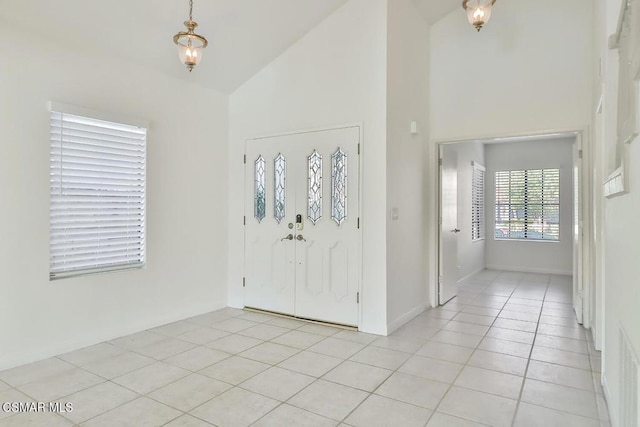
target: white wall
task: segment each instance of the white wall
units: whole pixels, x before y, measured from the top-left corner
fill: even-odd
[[[458,199],[458,228],[462,231],[458,235],[457,250],[458,248],[457,262],[459,274],[458,280],[462,280],[486,268],[485,255],[486,240],[490,238],[491,234],[487,232],[485,239],[473,241],[471,232],[472,226],[472,190],[473,170],[472,161],[482,166],[486,166],[485,155],[485,149],[483,143],[476,141],[470,141],[453,145],[457,155]],[[488,186],[488,177],[485,175],[485,186]],[[489,202],[485,199],[485,205]]]
[[[640,208],[640,138],[636,138],[629,146],[628,164],[624,172],[629,174],[629,194],[601,200],[604,212],[603,228],[604,266],[604,323],[603,380],[613,427],[621,425],[619,416],[622,402],[619,390],[621,379],[620,365],[619,340],[620,328],[624,329],[628,335],[631,346],[636,355],[640,355],[640,311],[637,306],[640,299],[640,264],[637,256],[640,239],[640,230],[636,225]],[[605,89],[604,112],[596,117],[602,130],[598,141],[603,153],[611,152],[616,140],[617,66],[617,52],[607,48],[607,37],[616,31],[621,0],[609,0],[602,2],[599,17],[598,49],[603,62],[603,72],[602,79]],[[602,161],[599,165],[598,175],[606,178],[611,171],[609,162]]]
[[[485,145],[486,173],[486,267],[491,269],[560,274],[572,274],[573,261],[573,145],[575,138],[563,139],[489,144]],[[547,169],[556,168],[560,169],[560,242],[519,241],[497,240],[493,239],[495,224],[495,172],[506,170]]]
[[[0,348],[0,370],[225,306],[227,218],[224,202],[227,197],[227,146],[227,99],[218,93],[141,68],[134,64],[92,55],[85,50],[75,52],[41,39],[30,39],[17,29],[1,27],[0,34],[0,128],[3,132],[0,147],[0,193],[3,199],[0,214],[0,322],[2,329]],[[68,103],[90,109],[142,118],[151,121],[148,136],[147,266],[139,270],[49,281],[49,114],[47,103],[51,100]]]
[[[243,267],[243,174],[242,159],[245,139],[275,133],[333,126],[361,122],[364,130],[361,161],[363,172],[361,227],[363,235],[363,266],[361,304],[361,331],[386,334],[386,167],[386,58],[387,0],[351,0],[329,17],[230,96],[230,140],[228,161],[231,166],[228,177],[229,195],[229,234],[229,262],[228,266],[229,306],[240,307],[244,306],[242,285]]]
[[[533,2],[528,0],[511,0],[496,3],[489,23],[478,34],[460,11],[455,11],[433,25],[431,31],[430,135],[433,140],[458,140],[484,137],[509,136],[542,130],[563,129],[584,129],[590,120],[592,69],[592,40],[588,35],[592,28],[592,4],[583,0],[541,0]]]
[[[417,9],[413,0],[394,0],[388,2],[387,69],[387,275],[387,312],[389,333],[425,309],[428,303],[425,269],[426,251],[427,246],[424,241],[426,233],[426,220],[425,205],[427,197],[424,177],[425,155],[424,148],[428,140],[427,116],[428,100],[428,25]],[[410,121],[417,121],[418,134],[410,134]],[[397,219],[392,215],[395,208]]]

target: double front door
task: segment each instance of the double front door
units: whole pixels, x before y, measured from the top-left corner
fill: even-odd
[[[360,239],[359,234],[359,126],[249,140],[246,145],[245,204],[245,306],[306,318],[350,325],[358,325]]]

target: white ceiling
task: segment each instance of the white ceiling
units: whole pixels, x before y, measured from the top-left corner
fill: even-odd
[[[133,61],[179,78],[188,79],[198,84],[226,93],[232,92],[348,0],[194,0],[193,18],[199,25],[196,32],[208,38],[209,46],[204,50],[202,63],[190,74],[179,61],[176,48],[172,40],[174,34],[185,29],[183,23],[188,17],[188,0],[0,0],[0,22],[38,34],[48,39],[80,49],[87,49]],[[461,0],[414,0],[428,22],[435,22],[459,5]]]

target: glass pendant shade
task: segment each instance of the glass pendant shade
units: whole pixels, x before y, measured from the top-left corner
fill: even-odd
[[[195,29],[198,25],[192,18],[193,0],[189,0],[189,20],[185,21],[184,24],[188,30],[179,32],[172,38],[174,42],[178,47],[178,52],[180,60],[187,68],[191,72],[193,68],[199,64],[202,58],[202,50],[207,47],[208,42],[205,37],[202,36],[195,33]]]
[[[491,14],[491,10],[496,0],[463,0],[463,8],[466,10],[469,23],[473,25],[478,31],[489,21]]]

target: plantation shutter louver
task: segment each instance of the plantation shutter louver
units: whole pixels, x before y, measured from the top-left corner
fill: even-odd
[[[83,273],[98,272],[143,266],[145,258],[146,128],[51,111],[50,158],[50,279]]]
[[[559,169],[537,169],[533,170],[499,171],[495,173],[495,195],[496,199],[495,212],[495,238],[502,239],[559,240],[559,223],[560,205],[559,192],[560,186]]]
[[[472,186],[472,240],[480,240],[485,238],[485,202],[484,198],[485,188],[485,168],[482,166],[472,162],[473,169]]]

